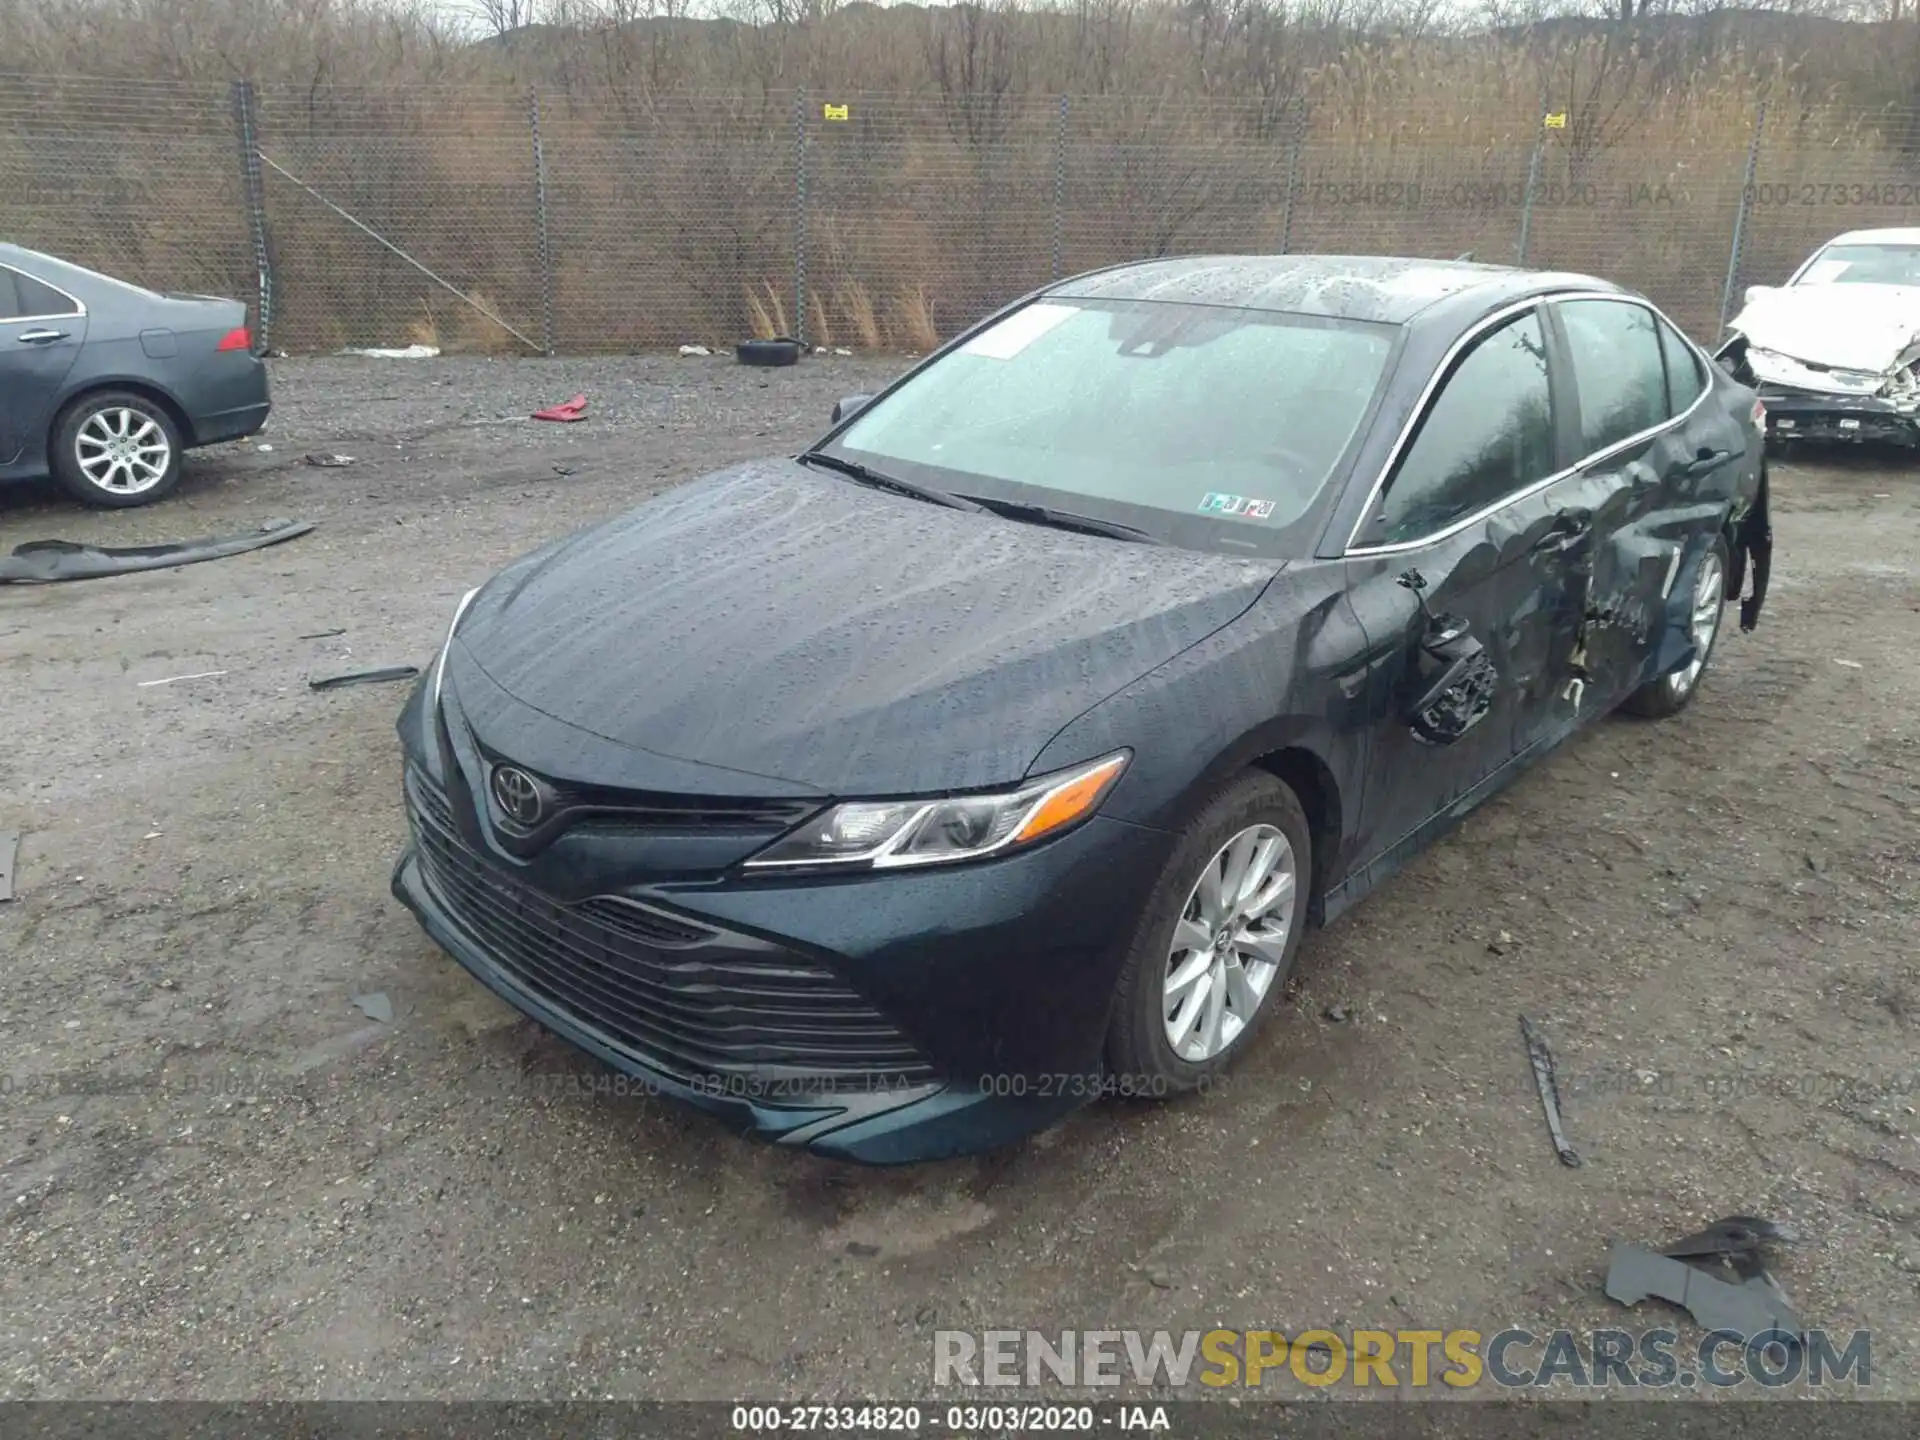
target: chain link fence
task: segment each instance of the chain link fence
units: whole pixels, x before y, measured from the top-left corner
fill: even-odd
[[[1758,103],[1734,113],[1670,109],[1611,134],[1609,115],[1546,112],[1391,117],[1362,131],[1291,100],[1228,102],[1169,97],[827,94],[789,90],[634,97],[460,88],[202,90],[121,81],[16,76],[0,89],[0,236],[159,288],[230,293],[253,301],[263,344],[292,353],[415,344],[482,352],[609,352],[785,333],[822,346],[918,351],[1048,279],[1132,258],[1200,252],[1400,253],[1592,272],[1644,291],[1700,339],[1713,341],[1746,284],[1779,280],[1819,243],[1846,229],[1920,223],[1920,113]]]

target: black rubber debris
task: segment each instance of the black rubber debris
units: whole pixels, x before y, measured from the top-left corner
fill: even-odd
[[[1551,1052],[1528,1018],[1523,1015],[1518,1019],[1546,1117],[1551,1140],[1561,1162],[1572,1169],[1582,1166],[1581,1158],[1568,1141],[1562,1123],[1555,1065]]]
[[[337,637],[346,634],[345,628],[337,628],[318,632],[314,632],[295,637],[301,640],[313,640]]]
[[[54,583],[176,567],[231,556],[296,538],[315,529],[313,523],[274,519],[249,532],[160,545],[117,548],[90,546],[62,540],[34,541],[19,546],[0,560],[0,584]]]
[[[382,683],[410,679],[420,674],[419,666],[401,665],[313,678],[308,682],[312,690],[325,690],[353,685]]]
[[[18,831],[0,831],[0,902],[8,902],[14,899],[13,877],[19,839]]]
[[[1659,1251],[1614,1240],[1604,1292],[1620,1304],[1632,1305],[1648,1298],[1664,1299],[1687,1309],[1703,1330],[1736,1332],[1752,1348],[1805,1345],[1804,1325],[1788,1297],[1766,1269],[1760,1253],[1773,1242],[1791,1243],[1799,1238],[1793,1231],[1754,1217],[1734,1215]]]
[[[793,365],[800,359],[803,348],[798,341],[785,337],[766,340],[745,341],[735,348],[739,364],[766,367]]]

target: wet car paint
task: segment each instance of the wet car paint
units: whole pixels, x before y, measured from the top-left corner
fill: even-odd
[[[463,829],[492,862],[564,901],[618,892],[776,942],[846,975],[932,1060],[947,1083],[928,1095],[838,1098],[799,1120],[663,1079],[663,1088],[772,1138],[854,1158],[900,1160],[954,1153],[1047,1123],[1070,1098],[1097,1095],[1108,1004],[1126,945],[1179,827],[1211,790],[1254,764],[1285,777],[1308,810],[1315,854],[1311,918],[1329,921],[1571,732],[1691,654],[1684,632],[1694,567],[1717,536],[1734,543],[1760,484],[1759,439],[1737,421],[1752,394],[1709,365],[1710,389],[1680,423],[1584,464],[1562,416],[1559,478],[1432,543],[1393,555],[1344,553],[1373,481],[1443,356],[1475,323],[1527,296],[1602,290],[1593,280],[1494,271],[1414,305],[1403,356],[1348,474],[1324,499],[1315,554],[1259,561],[1123,543],[945,510],[771,461],[723,473],[509,569],[481,596],[448,653],[446,718],[437,724],[417,693],[400,724],[409,759],[447,777]],[[827,799],[963,790],[1066,767],[1125,748],[1134,760],[1093,821],[1055,840],[1001,859],[908,873],[760,878],[733,868],[779,831],[686,841],[567,832],[530,857],[502,844],[484,799],[487,749],[562,780],[717,795]],[[1500,682],[1492,703],[1440,747],[1414,734],[1410,712],[1433,681],[1423,654],[1437,616],[1464,623]],[[577,1018],[511,994],[484,954],[458,942],[403,859],[395,888],[457,957],[502,993],[629,1072],[650,1073],[645,1058],[599,1042]],[[1053,1090],[1012,1106],[991,1085],[1005,1075],[1057,1077]],[[1341,302],[1393,309],[1377,285]],[[1704,449],[1727,457],[1701,473],[1683,473]],[[818,587],[806,585],[811,548],[826,555]],[[966,607],[968,573],[992,576]]]

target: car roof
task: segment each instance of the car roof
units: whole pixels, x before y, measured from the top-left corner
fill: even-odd
[[[1441,301],[1479,297],[1488,307],[1533,294],[1573,288],[1615,291],[1618,286],[1586,276],[1533,271],[1482,263],[1398,257],[1299,254],[1190,256],[1130,263],[1066,280],[1046,291],[1061,298],[1144,300],[1221,306],[1404,325]]]
[[[1828,241],[1822,248],[1843,244],[1880,244],[1920,245],[1920,227],[1890,227],[1858,230],[1844,233]]]

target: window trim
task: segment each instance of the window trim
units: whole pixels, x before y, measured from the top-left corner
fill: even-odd
[[[0,262],[0,268],[15,276],[22,277],[55,292],[65,298],[74,308],[70,310],[0,318],[0,324],[11,325],[61,319],[74,319],[85,318],[88,313],[84,304],[80,299],[61,287],[28,272],[15,265]]]
[[[1608,300],[1640,306],[1667,323],[1701,362],[1712,364],[1699,345],[1647,298],[1622,292],[1586,289],[1538,293],[1506,305],[1479,320],[1450,345],[1426,382],[1415,409],[1401,429],[1371,485],[1341,553],[1341,559],[1406,553],[1439,543],[1515,503],[1525,500],[1601,461],[1644,442],[1689,420],[1714,391],[1714,372],[1709,368],[1701,392],[1686,411],[1588,454],[1536,482],[1419,539],[1373,545],[1357,544],[1360,532],[1374,514],[1387,482],[1425,417],[1444,377],[1449,376],[1455,361],[1483,335],[1526,310],[1551,306],[1569,300]]]

